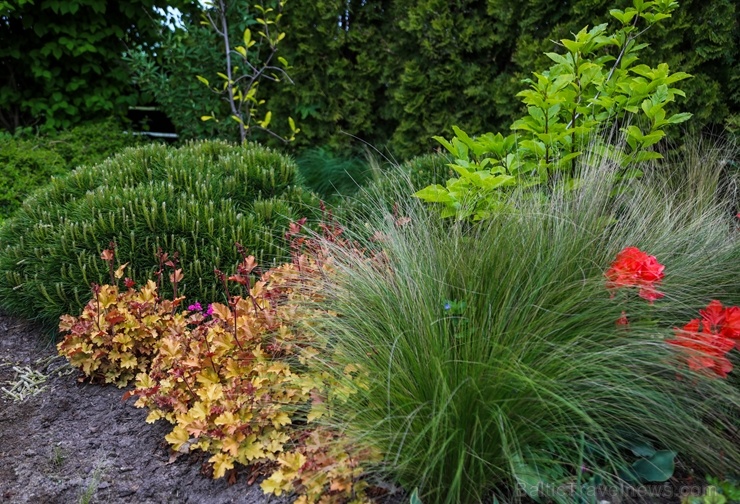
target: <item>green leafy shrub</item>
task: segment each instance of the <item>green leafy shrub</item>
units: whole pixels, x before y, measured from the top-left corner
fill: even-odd
[[[9,217],[21,204],[24,198],[33,190],[49,182],[51,177],[64,174],[69,171],[68,166],[62,156],[55,152],[42,147],[36,142],[11,138],[0,138],[0,220]]]
[[[137,92],[132,85],[128,69],[120,57],[127,46],[140,44],[154,51],[162,35],[164,17],[168,6],[186,10],[193,7],[192,2],[179,0],[127,0],[111,3],[94,0],[76,0],[61,2],[54,0],[15,0],[0,2],[0,17],[3,27],[0,33],[0,107],[0,128],[12,131],[29,125],[52,129],[69,128],[75,124],[112,115],[125,116],[128,107],[136,104]]]
[[[220,69],[223,53],[219,47],[219,37],[213,30],[185,17],[183,21],[187,28],[165,33],[161,42],[162,50],[153,55],[141,47],[129,49],[124,59],[131,68],[134,83],[141,89],[147,99],[153,99],[167,115],[175,127],[179,138],[183,140],[221,139],[235,141],[239,138],[232,121],[201,121],[200,117],[207,111],[219,117],[229,116],[229,105],[195,78],[196,74],[214,76]],[[245,12],[238,3],[230,3],[230,25],[235,30],[229,34],[238,38],[246,27]]]
[[[669,17],[678,4],[672,0],[649,2],[634,0],[634,6],[623,10],[613,9],[610,14],[621,23],[621,28],[607,35],[607,24],[582,29],[571,39],[560,39],[566,53],[546,53],[555,64],[527,81],[529,88],[517,93],[529,112],[511,125],[512,135],[488,133],[474,139],[453,125],[455,137],[448,141],[440,137],[435,137],[456,159],[451,166],[459,175],[448,180],[445,186],[432,185],[414,194],[425,201],[442,204],[441,216],[483,219],[506,203],[507,194],[515,187],[551,186],[556,183],[575,185],[576,158],[589,148],[608,149],[612,146],[601,141],[616,122],[624,136],[625,145],[615,151],[623,168],[618,177],[639,177],[640,171],[631,169],[630,164],[663,157],[652,148],[664,138],[666,127],[689,120],[691,113],[667,114],[667,108],[676,96],[685,96],[674,84],[689,77],[685,72],[671,73],[663,62],[654,69],[644,64],[634,65],[644,44],[637,44],[638,36],[659,21]]]
[[[96,164],[127,146],[134,146],[138,139],[124,133],[118,123],[111,119],[106,121],[86,124],[65,131],[36,136],[15,135],[0,135],[0,219],[9,217],[33,190],[48,183],[51,177],[64,175],[76,167],[85,164]]]
[[[0,307],[16,313],[52,324],[62,313],[78,313],[87,300],[90,282],[102,283],[104,273],[99,266],[101,252],[113,240],[119,261],[129,263],[129,276],[140,284],[157,268],[158,248],[178,253],[186,279],[180,291],[191,299],[217,299],[219,292],[212,268],[229,269],[240,259],[232,244],[239,241],[265,264],[284,255],[282,231],[296,214],[311,211],[303,206],[317,203],[314,195],[294,186],[295,165],[288,157],[256,145],[237,147],[224,142],[190,143],[179,149],[157,144],[128,149],[98,165],[81,167],[65,177],[56,179],[27,199],[21,209],[0,228]]]
[[[717,473],[740,467],[740,448],[733,440],[732,419],[740,415],[740,390],[731,382],[680,367],[680,355],[665,341],[674,337],[674,328],[693,318],[713,298],[729,305],[739,305],[740,238],[723,201],[694,206],[693,188],[672,189],[658,174],[646,176],[615,197],[614,175],[620,166],[613,158],[584,164],[579,190],[555,189],[549,198],[531,198],[524,190],[512,193],[509,206],[482,223],[441,221],[418,202],[400,200],[395,214],[385,211],[385,196],[379,199],[368,229],[377,231],[372,242],[355,235],[361,247],[382,247],[387,260],[383,269],[331,247],[338,276],[336,285],[327,287],[325,305],[340,315],[324,320],[323,335],[337,346],[338,363],[360,362],[368,375],[367,388],[357,389],[351,404],[334,409],[337,421],[349,426],[346,431],[386,454],[386,464],[380,468],[410,491],[416,487],[423,502],[467,503],[493,501],[579,502],[592,484],[618,487],[630,473],[653,482],[670,474],[675,453],[684,464]],[[654,254],[665,267],[659,290],[666,295],[650,304],[633,292],[608,290],[606,272],[618,252],[631,245]],[[621,323],[626,310],[630,325]]]
[[[66,162],[70,171],[79,166],[96,164],[117,153],[124,148],[138,145],[143,140],[123,131],[120,121],[110,118],[103,121],[91,122],[77,126],[71,129],[52,133],[38,138],[40,145],[51,150],[62,156]]]
[[[292,82],[287,72],[289,67],[285,58],[276,55],[284,35],[277,26],[285,23],[280,12],[285,2],[268,2],[265,8],[245,2],[213,2],[204,5],[205,9],[196,16],[182,16],[183,27],[164,35],[160,49],[155,56],[145,47],[138,47],[128,51],[124,59],[132,68],[135,83],[167,113],[182,139],[210,139],[217,138],[233,140],[276,138],[291,140],[299,130],[289,113],[280,119],[280,127],[269,110],[257,111],[265,103],[258,89],[261,81]],[[272,92],[282,91],[279,87]]]

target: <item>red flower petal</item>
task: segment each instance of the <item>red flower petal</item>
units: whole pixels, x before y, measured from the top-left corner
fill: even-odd
[[[725,321],[725,309],[720,301],[716,300],[712,300],[704,310],[700,310],[700,313],[705,324],[711,328],[710,331],[717,332],[717,328],[723,325]]]

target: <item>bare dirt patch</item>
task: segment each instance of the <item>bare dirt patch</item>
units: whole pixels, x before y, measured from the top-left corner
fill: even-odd
[[[43,342],[39,328],[33,324],[0,314],[0,390],[0,421],[0,502],[41,504],[93,502],[106,503],[281,503],[289,500],[265,497],[258,485],[248,486],[243,475],[232,486],[224,479],[215,481],[200,473],[207,456],[196,452],[170,462],[170,450],[163,438],[170,428],[166,422],[144,423],[148,411],[133,407],[133,399],[122,402],[123,390],[115,387],[84,384],[77,381],[78,373],[67,366],[63,358],[57,357],[54,346]]]

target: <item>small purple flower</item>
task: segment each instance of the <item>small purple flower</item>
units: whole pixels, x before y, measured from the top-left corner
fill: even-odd
[[[211,304],[209,304],[207,309],[205,313],[205,316],[209,316],[212,315],[213,311],[213,305]]]
[[[196,303],[192,304],[189,306],[187,308],[188,311],[197,311],[199,312],[203,310],[203,309],[200,303],[198,302],[194,302]],[[209,308],[210,310],[210,305]]]
[[[450,302],[445,302],[444,306],[444,310],[449,311],[451,308],[452,307]]]

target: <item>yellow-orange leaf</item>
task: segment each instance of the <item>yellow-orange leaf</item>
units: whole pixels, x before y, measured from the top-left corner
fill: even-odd
[[[211,457],[209,460],[213,465],[214,469],[214,478],[218,479],[224,476],[226,471],[233,469],[234,465],[233,460],[228,454],[223,453],[219,453]]]
[[[278,470],[260,484],[260,486],[266,494],[272,494],[279,496],[285,491],[291,491],[292,487],[290,480],[286,480],[285,476],[281,470]]]
[[[241,443],[245,435],[238,433],[233,436],[229,436],[223,439],[222,444],[222,450],[228,453],[231,457],[236,458],[238,454]]]
[[[183,278],[183,276],[182,269],[177,269],[172,273],[171,273],[169,277],[171,282],[174,283],[181,282]]]
[[[137,367],[137,360],[135,356],[131,354],[124,354],[121,358],[120,363],[120,367],[123,368],[133,369]]]
[[[185,428],[180,425],[176,425],[170,433],[165,436],[166,441],[172,445],[175,450],[179,450],[183,445],[189,441],[190,437]]]
[[[284,425],[291,424],[290,417],[285,412],[281,411],[276,414],[276,415],[272,417],[271,421],[272,421],[274,427],[277,429]]]
[[[128,262],[123,264],[117,268],[114,274],[115,278],[119,279],[123,277],[125,268],[126,268],[129,263]]]
[[[228,307],[220,303],[212,303],[211,306],[213,310],[213,317],[223,320],[227,320],[231,317],[231,313]]]
[[[162,411],[154,409],[156,410],[151,410],[147,416],[146,420],[145,418],[146,423],[153,423],[157,420],[164,417],[164,415]],[[137,403],[138,405],[138,400]]]
[[[293,479],[306,461],[306,457],[299,452],[292,452],[290,453],[285,453],[278,457],[278,461],[283,467],[283,471],[286,478]]]
[[[244,463],[250,461],[259,459],[265,457],[265,452],[261,447],[260,443],[256,442],[256,437],[253,433],[242,443],[238,450],[238,459]]]

